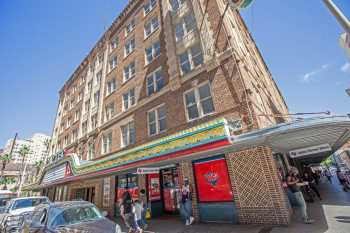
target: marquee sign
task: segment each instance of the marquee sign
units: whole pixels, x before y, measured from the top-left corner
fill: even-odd
[[[240,9],[248,7],[253,1],[254,0],[228,0],[228,2],[232,9],[237,10],[235,9]]]
[[[295,150],[289,152],[291,158],[296,158],[308,155],[331,151],[332,149],[329,144],[321,144],[321,145],[304,148]]]

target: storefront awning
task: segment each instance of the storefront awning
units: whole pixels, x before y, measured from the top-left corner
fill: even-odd
[[[323,117],[321,118],[312,118],[294,121],[277,125],[272,127],[263,129],[237,136],[231,136],[231,140],[234,148],[239,149],[246,147],[248,148],[256,145],[266,145],[272,148],[273,151],[277,153],[286,153],[294,159],[301,160],[306,163],[319,163],[323,159],[336,151],[350,139],[350,117]]]

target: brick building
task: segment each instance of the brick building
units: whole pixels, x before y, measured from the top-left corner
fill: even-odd
[[[289,210],[285,194],[279,180],[277,163],[288,164],[284,156],[276,158],[269,147],[262,145],[243,147],[239,151],[230,149],[230,137],[285,122],[288,111],[286,104],[240,14],[236,11],[226,7],[227,0],[131,0],[65,84],[59,93],[60,98],[51,143],[52,163],[46,168],[38,188],[53,200],[83,199],[94,202],[97,206],[108,211],[111,216],[118,214],[117,202],[123,192],[128,189],[136,199],[140,189],[144,188],[152,205],[152,215],[156,216],[166,213],[178,213],[177,191],[184,177],[189,177],[194,186],[193,205],[196,219],[200,221],[223,221],[237,223],[260,223],[287,224],[289,220]],[[217,186],[218,182],[224,182],[211,193],[206,185]]]

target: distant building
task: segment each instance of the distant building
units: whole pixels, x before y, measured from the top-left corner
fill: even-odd
[[[24,161],[30,163],[28,164],[33,164],[37,161],[44,160],[48,153],[46,144],[45,142],[50,139],[50,137],[44,134],[39,133],[35,133],[30,139],[16,139],[15,145],[14,145],[12,153],[12,157],[13,163],[20,163],[22,162],[22,158],[20,154],[20,149],[24,146],[28,146],[30,150],[29,154],[26,157]],[[13,142],[13,139],[9,139],[6,144],[4,149],[4,153],[10,153]]]

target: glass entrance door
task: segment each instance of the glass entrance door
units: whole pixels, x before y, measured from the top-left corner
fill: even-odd
[[[178,193],[179,187],[179,180],[178,171],[177,167],[171,167],[173,168],[169,168],[162,170],[161,169],[162,188],[163,204],[164,208],[164,212],[169,213],[178,213],[179,209]]]

